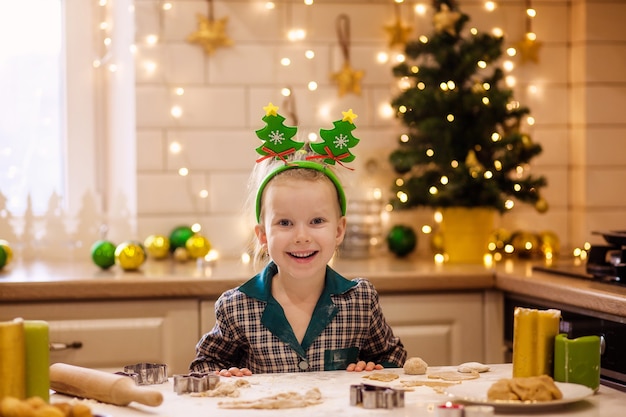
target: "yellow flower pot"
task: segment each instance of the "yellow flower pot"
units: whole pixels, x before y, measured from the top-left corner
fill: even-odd
[[[495,210],[491,208],[479,207],[474,208],[458,207],[449,207],[441,210],[442,214],[441,230],[442,244],[447,256],[447,262],[452,263],[468,263],[475,264],[484,262],[484,255],[488,253],[488,244],[490,236],[494,228]]]

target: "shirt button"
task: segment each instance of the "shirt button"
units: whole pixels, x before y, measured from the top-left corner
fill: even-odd
[[[307,361],[305,360],[301,360],[298,365],[298,366],[301,370],[305,370],[308,369],[309,365]]]

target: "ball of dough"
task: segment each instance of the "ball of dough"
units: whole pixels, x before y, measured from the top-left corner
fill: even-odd
[[[425,361],[418,357],[414,357],[407,359],[403,367],[405,374],[414,375],[421,375],[426,373],[428,366]]]

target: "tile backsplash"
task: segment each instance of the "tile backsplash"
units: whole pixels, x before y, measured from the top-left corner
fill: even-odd
[[[186,37],[197,29],[196,14],[207,14],[207,2],[198,0],[173,1],[168,11],[160,0],[136,0],[136,61],[137,219],[139,238],[155,233],[166,234],[179,224],[201,223],[204,233],[223,256],[239,256],[251,235],[250,213],[244,213],[247,178],[256,157],[254,150],[260,143],[253,131],[262,127],[263,106],[272,101],[283,115],[289,107],[297,117],[300,135],[328,127],[350,107],[357,115],[355,136],[362,140],[355,149],[355,171],[345,175],[349,198],[360,198],[376,187],[387,197],[395,177],[386,158],[396,145],[402,125],[385,111],[397,88],[391,71],[392,63],[378,63],[379,52],[391,53],[384,27],[394,21],[396,9],[392,1],[316,1],[309,7],[301,1],[278,1],[273,9],[264,8],[266,1],[214,1],[214,19],[228,18],[226,32],[234,45],[217,49],[212,55],[206,55],[200,46],[186,42]],[[626,37],[620,17],[626,15],[626,4],[612,1],[546,0],[532,2],[537,12],[532,28],[543,43],[538,62],[521,65],[515,57],[515,98],[529,107],[537,123],[527,129],[533,140],[543,145],[544,152],[532,162],[532,171],[547,177],[549,184],[544,193],[551,209],[543,215],[521,204],[500,219],[501,227],[537,232],[549,229],[557,233],[566,249],[593,239],[590,230],[626,228],[626,195],[614,187],[626,180],[626,125],[622,113],[626,105]],[[480,1],[458,1],[461,10],[471,17],[470,25],[486,32],[498,27],[504,30],[507,47],[521,39],[525,30],[524,1],[499,1],[494,12],[488,12]],[[339,95],[329,76],[340,69],[344,61],[334,24],[340,13],[350,17],[350,66],[364,71],[361,94]],[[400,6],[402,18],[414,28],[412,39],[432,31],[430,9],[424,16],[414,13],[412,1]],[[418,228],[432,222],[429,210],[392,212],[385,219],[387,227],[401,222]],[[307,37],[295,43],[286,39],[286,31],[295,25],[306,29]],[[428,237],[419,234],[419,253],[429,254]],[[289,102],[281,95],[283,87],[293,91]],[[180,153],[172,153],[169,147],[174,141],[181,145]],[[144,42],[148,35],[158,35],[156,45]],[[174,105],[181,109],[180,117],[171,116]],[[311,80],[319,86],[312,92],[306,87]],[[303,54],[310,49],[316,53],[311,60]],[[187,176],[178,175],[183,166],[190,170]],[[281,58],[290,58],[290,66],[281,65]]]

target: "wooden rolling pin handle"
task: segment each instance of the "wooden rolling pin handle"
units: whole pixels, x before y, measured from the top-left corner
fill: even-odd
[[[162,392],[142,387],[138,387],[131,378],[102,371],[85,368],[62,363],[56,363],[50,366],[50,387],[60,393],[67,394],[83,398],[94,399],[102,402],[116,405],[125,406],[134,401],[149,406],[159,406],[163,401]]]

